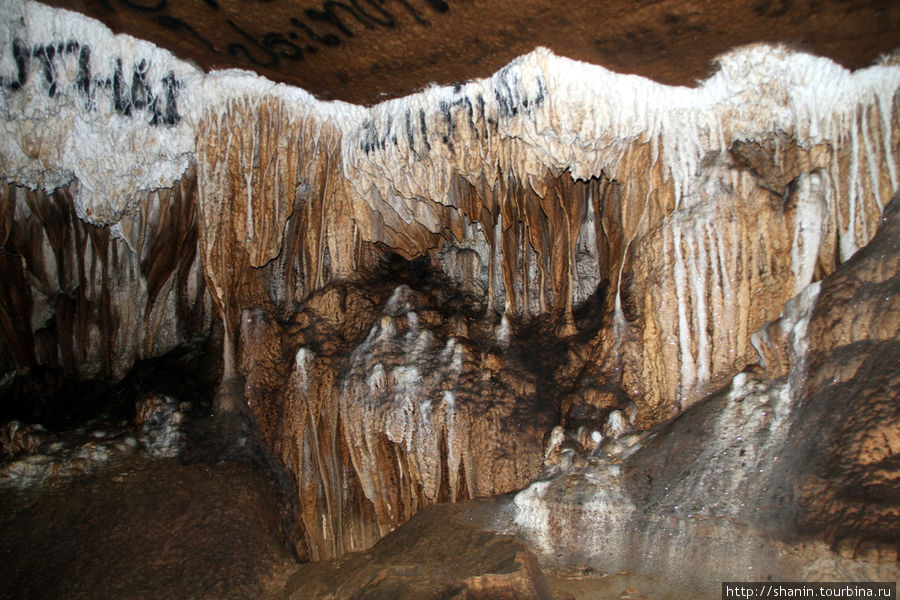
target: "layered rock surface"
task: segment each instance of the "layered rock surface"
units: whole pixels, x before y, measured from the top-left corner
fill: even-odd
[[[150,45],[109,31],[84,17],[17,0],[3,5],[1,170],[8,184],[1,199],[5,290],[0,294],[1,366],[9,374],[37,365],[59,366],[81,377],[120,376],[136,358],[160,353],[222,322],[222,380],[243,393],[270,446],[295,478],[305,558],[325,559],[368,546],[427,504],[518,490],[541,472],[544,440],[560,424],[592,440],[615,431],[644,430],[688,408],[758,359],[751,334],[780,315],[788,300],[835,271],[873,237],[885,205],[898,189],[900,67],[884,64],[851,74],[830,61],[775,46],[751,46],[720,57],[716,74],[695,89],[669,87],[535,51],[488,78],[367,107],[317,101],[307,94],[242,72],[204,73]],[[796,358],[776,343],[763,356],[788,373]]]

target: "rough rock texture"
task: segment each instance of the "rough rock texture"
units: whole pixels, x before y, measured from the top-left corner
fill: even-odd
[[[58,369],[72,378],[121,378],[138,359],[161,355],[210,328],[211,308],[197,250],[197,226],[193,176],[188,172],[174,187],[146,194],[137,202],[138,210],[118,221],[114,227],[98,227],[76,217],[70,185],[48,193],[5,184],[0,187],[0,263],[4,277],[4,290],[0,297],[0,328],[7,343],[0,345],[0,364],[23,372],[35,364]]]
[[[261,598],[272,578],[294,564],[294,557],[280,536],[279,508],[268,493],[270,483],[249,466],[232,463],[182,465],[172,462],[136,457],[116,461],[101,473],[62,482],[41,492],[19,494],[3,489],[0,494],[4,509],[0,518],[0,553],[4,566],[4,577],[0,579],[0,594],[9,598],[149,598],[168,597],[191,598]]]
[[[339,561],[312,564],[302,567],[287,580],[284,597],[295,600],[365,598],[374,600],[395,598],[424,599],[436,598],[509,600],[528,599],[550,600],[553,596],[533,554],[511,536],[499,535],[472,520],[471,514],[478,507],[461,510],[453,505],[431,506],[420,512],[400,529],[384,538],[367,552],[348,555]]]
[[[305,547],[300,551],[314,559],[334,557],[346,550],[367,547],[428,504],[496,494],[521,488],[540,472],[542,440],[558,418],[558,405],[538,392],[546,383],[537,372],[524,368],[539,360],[534,345],[502,352],[493,340],[489,326],[452,312],[439,284],[414,278],[407,281],[431,293],[374,281],[358,284],[332,284],[310,297],[304,308],[284,327],[263,310],[245,311],[242,322],[240,370],[245,379],[248,401],[263,425],[263,435],[296,477]]]
[[[891,0],[732,0],[702,3],[667,0],[633,2],[625,9],[616,2],[543,2],[536,0],[494,0],[487,2],[455,0],[304,0],[243,2],[239,0],[209,0],[198,4],[159,1],[53,0],[49,4],[85,12],[116,30],[148,39],[184,58],[191,58],[205,68],[240,68],[253,70],[273,80],[300,86],[319,97],[368,104],[413,93],[433,82],[449,84],[475,77],[486,77],[516,57],[540,45],[571,58],[604,65],[618,72],[636,73],[668,84],[691,85],[709,75],[709,63],[715,56],[738,45],[761,41],[789,41],[817,54],[828,56],[850,68],[866,67],[878,54],[896,47],[900,10]]]
[[[709,582],[736,574],[735,564],[754,580],[827,578],[893,580],[898,574],[898,459],[897,348],[900,332],[896,295],[900,289],[900,199],[889,204],[875,238],[830,276],[811,285],[789,302],[780,318],[762,328],[755,339],[764,360],[734,378],[730,386],[693,407],[672,422],[646,433],[609,440],[594,457],[579,457],[584,466],[554,467],[559,475],[532,485],[516,497],[518,527],[542,550],[541,559],[558,567],[585,564],[607,571],[626,568],[643,575],[673,577],[713,598],[721,591]]]
[[[895,541],[900,538],[900,410],[896,356],[900,345],[900,307],[897,300],[900,289],[900,203],[896,200],[887,207],[879,233],[868,246],[843,265],[841,271],[825,281],[808,326],[809,345],[807,378],[797,421],[813,431],[805,436],[808,466],[799,491],[798,523],[801,530],[822,534],[841,550],[862,558],[889,561],[900,551]]]
[[[423,92],[368,108],[325,101],[245,72],[204,73],[149,44],[118,35],[79,15],[17,0],[2,5],[0,172],[9,184],[3,197],[3,278],[0,364],[7,380],[32,365],[59,365],[75,374],[119,376],[137,357],[153,355],[210,326],[212,308],[222,325],[222,390],[218,412],[239,411],[247,402],[269,444],[295,479],[303,556],[321,560],[366,547],[427,504],[517,490],[540,474],[544,441],[559,424],[572,431],[581,447],[652,426],[694,405],[757,360],[752,333],[785,311],[787,301],[837,270],[873,237],[885,205],[898,189],[900,69],[889,61],[852,74],[829,60],[770,45],[748,46],[719,57],[715,74],[694,89],[671,87],[557,57],[543,48],[520,57],[489,78]],[[763,356],[786,377],[800,367],[778,339],[794,325],[773,326]],[[838,484],[820,476],[808,484],[842,493]],[[810,527],[829,518],[810,509]],[[869,520],[862,508],[846,518]]]

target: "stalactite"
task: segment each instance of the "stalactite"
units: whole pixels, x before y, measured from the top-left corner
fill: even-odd
[[[0,170],[5,180],[0,228],[8,291],[0,299],[0,327],[5,339],[23,339],[0,352],[4,370],[56,362],[82,376],[119,375],[138,357],[158,353],[209,325],[211,300],[224,324],[224,378],[244,377],[246,396],[269,444],[295,478],[308,557],[325,558],[365,546],[430,502],[511,491],[538,473],[542,438],[555,425],[645,429],[687,408],[756,360],[750,336],[807,286],[833,273],[875,234],[884,205],[896,193],[900,152],[900,67],[881,64],[853,74],[832,62],[778,46],[754,45],[720,56],[716,74],[694,88],[674,88],[558,57],[543,48],[519,58],[490,78],[436,88],[367,108],[319,100],[244,72],[203,73],[153,46],[113,33],[83,17],[20,0],[0,8],[2,48]],[[533,326],[559,347],[547,382],[523,370],[518,338]],[[414,276],[390,299],[393,272],[378,269],[397,255],[440,273],[441,298],[428,299]],[[105,86],[115,70],[144,68],[157,102],[138,107],[119,86]],[[35,56],[14,60],[10,52],[61,45],[54,82],[33,75]]]
[[[264,434],[294,474],[300,497],[299,519],[303,526],[306,554],[316,560],[367,547],[429,504],[499,493],[520,487],[539,471],[540,441],[551,423],[541,415],[534,377],[516,368],[501,370],[498,355],[480,346],[443,320],[433,297],[403,285],[395,288],[335,284],[312,296],[304,310],[294,316],[286,337],[270,314],[260,310],[244,311],[241,334],[242,364],[250,405],[264,425]],[[327,346],[323,340],[345,340],[341,345]]]
[[[15,330],[16,350],[15,367],[24,371],[35,364],[62,369],[67,375],[88,378],[100,376],[118,378],[124,375],[136,359],[159,355],[209,329],[210,307],[196,251],[197,227],[192,194],[194,178],[190,173],[177,187],[145,195],[139,204],[141,210],[123,218],[115,227],[99,227],[81,221],[74,213],[70,188],[61,188],[50,194],[29,191],[17,186],[3,185],[0,200],[7,218],[4,222],[3,256],[9,268],[5,273],[21,285],[8,287],[4,296],[3,321]]]
[[[586,564],[609,571],[619,568],[638,569],[648,580],[663,573],[667,590],[674,579],[693,589],[708,586],[710,595],[720,594],[719,581],[738,565],[776,578],[820,578],[836,572],[863,579],[891,578],[897,570],[897,440],[900,429],[895,389],[898,377],[894,357],[900,331],[900,314],[891,298],[898,290],[900,267],[897,236],[900,225],[900,197],[894,197],[870,243],[828,276],[809,285],[786,302],[781,313],[752,336],[762,362],[738,373],[729,383],[674,420],[647,433],[606,435],[597,449],[584,453],[581,466],[554,464],[562,476],[541,478],[515,497],[517,531],[541,552],[545,564],[563,568]],[[690,565],[704,563],[702,576]]]

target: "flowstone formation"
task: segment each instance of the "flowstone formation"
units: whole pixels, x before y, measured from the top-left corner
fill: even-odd
[[[14,0],[2,7],[0,168],[6,181],[0,237],[5,285],[0,296],[0,366],[9,379],[37,365],[56,366],[83,377],[120,377],[137,358],[156,355],[211,328],[221,330],[221,411],[250,409],[270,449],[294,478],[301,557],[319,561],[368,547],[426,505],[521,490],[540,474],[551,454],[575,459],[611,440],[627,449],[627,439],[689,409],[762,358],[790,390],[817,380],[784,375],[807,370],[824,383],[832,366],[777,342],[793,325],[762,327],[813,298],[822,281],[848,267],[875,235],[885,207],[898,190],[900,68],[889,61],[852,73],[826,60],[768,44],[741,48],[719,58],[715,75],[695,88],[669,87],[558,57],[538,48],[490,77],[367,107],[317,101],[305,93],[236,70],[205,74],[147,43],[116,35],[86,17]],[[869,500],[847,501],[841,477],[816,476],[805,489],[829,490],[835,503],[805,511],[816,536],[867,518]],[[614,503],[628,493],[627,482],[591,492],[595,504]],[[893,434],[870,443],[879,460],[897,460]],[[825,354],[847,342],[839,329],[833,341],[812,337]],[[896,329],[876,334],[896,341]],[[862,329],[861,343],[877,333]]]
[[[707,598],[721,595],[720,581],[729,579],[822,581],[838,577],[845,580],[894,580],[898,572],[898,482],[900,478],[895,449],[900,435],[896,359],[900,319],[895,298],[900,289],[900,198],[889,203],[874,240],[829,276],[809,286],[788,302],[780,317],[761,328],[752,338],[761,360],[735,376],[731,383],[673,420],[647,431],[608,439],[595,449],[568,449],[570,460],[562,460],[566,449],[554,453],[547,475],[515,496],[515,527],[554,569],[596,568],[608,572],[626,569],[664,578],[665,587],[654,591],[665,597],[674,582]]]

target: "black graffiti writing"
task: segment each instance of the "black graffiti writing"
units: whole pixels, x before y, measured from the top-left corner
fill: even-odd
[[[32,51],[32,57],[37,58],[42,67],[48,88],[48,93],[50,97],[55,96],[57,87],[56,80],[55,60],[57,49],[53,44],[44,46],[36,46]],[[61,44],[59,50],[62,51]]]
[[[155,12],[164,10],[167,6],[167,0],[159,0],[145,4],[134,0],[120,0],[121,4],[125,5],[126,7],[145,12]]]
[[[793,2],[792,0],[761,0],[753,7],[756,14],[762,17],[774,18],[783,16],[791,10]]]
[[[157,23],[169,29],[186,35],[206,48],[209,52],[217,54],[223,53],[259,68],[276,68],[284,61],[299,61],[309,54],[315,54],[323,48],[336,48],[356,37],[359,30],[396,30],[400,23],[398,15],[405,13],[412,17],[416,23],[428,26],[430,22],[425,14],[410,0],[326,0],[314,8],[307,8],[302,13],[289,17],[280,30],[256,34],[252,33],[238,21],[223,14],[217,0],[203,0],[210,12],[205,16],[209,20],[223,25],[222,31],[229,31],[233,34],[228,41],[218,45],[199,33],[198,28],[183,20],[166,12],[169,7],[167,0],[118,0],[120,6],[142,13],[152,13]],[[418,0],[436,14],[449,12],[450,6],[445,0]]]
[[[293,60],[302,58],[302,51],[298,46],[284,38],[283,34],[271,32],[263,36],[263,45],[273,50],[278,50],[277,55],[281,58]]]
[[[27,83],[28,72],[27,68],[28,60],[30,57],[30,50],[24,43],[19,40],[14,40],[12,44],[12,52],[17,71],[16,79],[4,84],[10,89],[16,90],[23,86]]]
[[[78,65],[78,69],[75,81],[76,90],[82,95],[84,110],[90,110],[92,105],[91,96],[91,79],[90,62],[91,52],[90,47],[86,45],[82,45],[79,50]]]
[[[91,70],[91,47],[74,40],[31,46],[19,39],[14,39],[10,47],[16,69],[13,77],[0,76],[0,88],[12,92],[20,91],[28,82],[33,69],[40,69],[47,95],[54,99],[60,92],[59,70],[61,61],[74,61],[75,75],[72,85],[76,95],[81,98],[83,108],[88,111],[96,111],[98,90],[108,90],[113,108],[121,116],[132,117],[139,113],[148,115],[147,123],[154,126],[177,124],[181,118],[178,112],[178,96],[183,84],[171,71],[161,78],[156,92],[149,76],[151,64],[147,59],[141,59],[131,67],[130,73],[126,74],[121,56],[115,59],[112,74],[106,77],[96,77]]]
[[[227,47],[227,53],[233,57],[243,59],[248,61],[259,67],[275,67],[280,61],[278,55],[255,39],[252,35],[246,32],[229,19],[225,22],[246,40],[250,45],[250,49],[242,43],[229,43]]]
[[[322,36],[315,33],[310,27],[300,20],[292,17],[289,22],[295,27],[307,34],[309,38],[328,47],[336,47],[341,44],[341,40],[337,35],[329,33]]]
[[[147,81],[147,76],[149,68],[149,64],[146,60],[142,60],[133,68],[131,90],[131,104],[136,109],[141,110],[147,107],[152,101],[154,97]]]
[[[151,110],[152,116],[150,124],[155,126],[160,124],[171,125],[177,124],[181,117],[178,113],[177,104],[177,90],[181,89],[183,85],[180,80],[176,79],[173,72],[169,72],[162,80],[166,102],[164,111],[157,106],[159,98],[155,96],[151,104]]]
[[[160,14],[155,17],[157,22],[165,27],[182,34],[186,34],[205,45],[208,50],[214,53],[220,53],[219,49],[196,31],[194,28],[182,20],[166,14]]]
[[[347,38],[355,37],[354,32],[341,20],[339,10],[345,12],[344,19],[348,16],[354,17],[360,24],[369,29],[374,29],[374,26],[370,23],[351,7],[344,3],[330,1],[323,4],[322,10],[308,9],[305,12],[305,16],[310,20],[322,23],[327,23],[336,29]]]
[[[449,4],[442,0],[428,0],[428,4],[436,11],[442,13],[449,11]]]
[[[489,113],[485,99],[481,93],[469,94],[464,86],[458,85],[453,88],[453,96],[439,101],[436,131],[429,131],[425,110],[420,108],[416,118],[408,108],[403,115],[402,122],[396,125],[391,117],[381,124],[372,118],[363,123],[359,147],[366,154],[379,150],[385,150],[388,143],[397,146],[399,132],[405,140],[407,147],[418,158],[432,150],[430,139],[440,140],[452,154],[457,151],[454,140],[458,138],[460,127],[468,128],[470,135],[477,138],[487,139],[492,132],[496,133],[501,119],[511,119],[524,114],[530,116],[545,103],[548,89],[539,75],[530,88],[526,88],[515,69],[505,68],[498,75],[498,84],[493,93],[497,112],[493,115]]]

